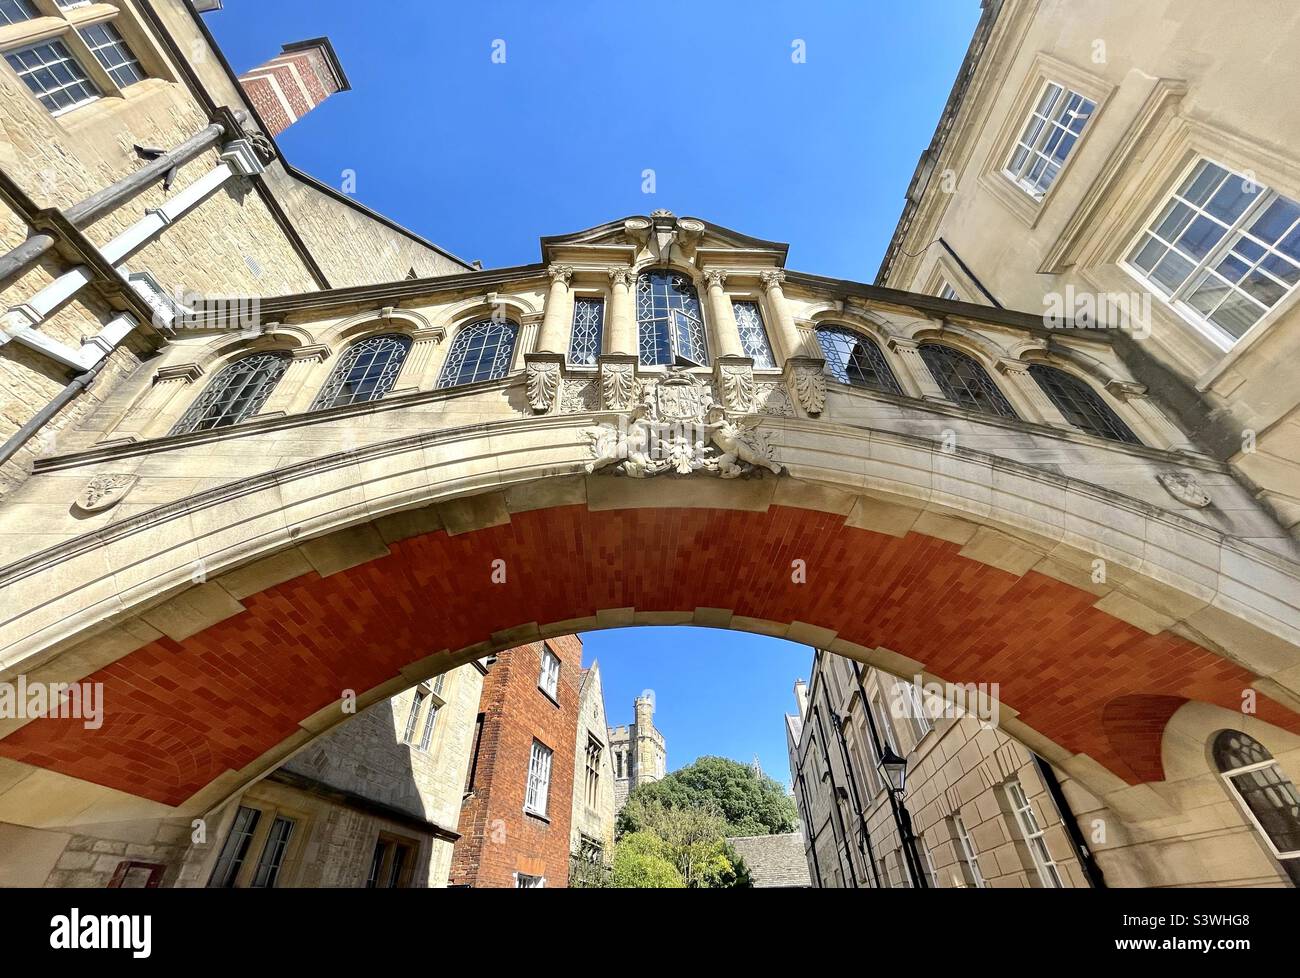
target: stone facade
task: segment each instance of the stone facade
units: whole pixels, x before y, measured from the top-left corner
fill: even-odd
[[[1208,153],[1296,199],[1277,102],[1225,67],[1183,64],[1148,5],[1093,4],[1117,19],[1100,37],[1142,38],[1143,49],[1084,70],[1079,44],[1100,31],[1058,3],[992,2],[942,141],[922,168],[883,280],[908,292],[787,268],[788,246],[663,209],[541,239],[537,264],[486,270],[470,267],[288,167],[188,4],[173,1],[114,8],[150,77],[53,117],[11,73],[0,81],[6,247],[55,242],[35,259],[9,256],[0,365],[3,423],[14,432],[59,395],[69,399],[7,462],[0,506],[0,680],[98,683],[109,706],[101,728],[67,715],[0,717],[0,824],[23,874],[95,873],[95,844],[170,860],[192,819],[210,820],[243,794],[306,790],[282,764],[352,714],[490,653],[560,642],[564,723],[545,710],[533,665],[499,687],[534,711],[491,741],[510,788],[474,796],[458,828],[488,883],[563,878],[570,847],[580,659],[561,639],[587,629],[688,623],[786,637],[899,676],[1000,684],[998,732],[1051,763],[1078,818],[1101,827],[1096,860],[1117,885],[1278,885],[1297,863],[1266,836],[1214,745],[1239,733],[1280,781],[1300,779],[1300,558],[1290,506],[1292,355],[1294,290],[1217,360],[1154,305],[1151,344],[1090,322],[1045,322],[1036,262],[1060,285],[1102,283],[1188,151]],[[1042,72],[1097,93],[1095,126],[1037,205],[965,168],[986,159]],[[144,167],[131,145],[170,147],[201,134],[170,190],[161,171],[105,213],[80,213],[75,202]],[[1000,784],[1016,771],[1030,810],[1043,804],[1024,755],[960,730],[939,739]],[[206,296],[234,292],[258,301],[204,320],[168,318],[122,269]],[[541,731],[553,755],[551,822],[524,815],[520,754]],[[391,355],[370,399],[350,403],[342,382],[364,349]],[[663,771],[662,744],[628,734],[626,779]],[[1213,4],[1194,3],[1188,22],[1211,50],[1235,28]],[[903,258],[945,263],[956,299]],[[61,37],[81,18],[108,13],[93,3],[58,14]],[[256,398],[234,398],[228,383],[257,367]],[[489,812],[499,801],[505,842],[489,844]],[[940,194],[944,171],[961,169],[960,193]],[[921,818],[951,817],[925,798]]]
[[[613,761],[614,777],[614,810],[621,810],[630,792],[638,786],[660,780],[666,773],[666,740],[653,723],[655,702],[653,692],[647,691],[634,700],[634,723],[609,729],[609,739]]]
[[[590,668],[582,669],[575,743],[572,810],[570,836],[570,851],[574,864],[570,876],[570,885],[576,885],[594,874],[599,878],[612,859],[615,816],[615,780],[599,662],[593,662]]]
[[[1086,887],[1090,884],[1061,813],[1049,793],[1039,764],[1029,751],[995,728],[969,716],[938,717],[927,721],[894,676],[833,654],[817,653],[810,682],[796,686],[797,714],[785,717],[792,782],[804,832],[804,847],[813,886],[839,888],[914,887],[899,827],[876,763],[875,737],[909,762],[904,803],[909,811],[922,871],[930,887]],[[1023,799],[1033,808],[1030,813],[1015,811]],[[875,734],[863,709],[870,703]]]
[[[450,882],[455,887],[565,887],[568,881],[574,785],[575,743],[579,727],[582,645],[575,636],[565,636],[513,648],[498,654],[483,685],[477,741],[459,823],[460,838],[455,845]],[[543,660],[548,652],[558,658],[558,679],[554,696],[544,688]],[[535,791],[539,782],[545,785],[544,800]],[[538,758],[546,765],[539,778]]]
[[[1300,533],[1300,381],[1290,366],[1300,354],[1300,305],[1293,275],[1300,249],[1295,237],[1280,245],[1289,260],[1280,282],[1259,291],[1265,303],[1249,300],[1250,318],[1226,332],[1199,313],[1190,288],[1171,298],[1134,264],[1137,239],[1200,159],[1232,171],[1252,207],[1232,214],[1292,213],[1300,196],[1300,116],[1286,100],[1275,98],[1277,75],[1255,70],[1295,42],[1294,9],[1267,31],[1213,0],[1188,0],[1175,5],[1114,0],[1081,4],[1002,0],[985,4],[980,26],[931,143],[918,163],[906,206],[880,270],[877,284],[938,295],[946,284],[961,301],[1048,313],[1067,304],[1072,318],[1093,305],[1095,318],[1115,328],[1118,346],[1138,348],[1136,383],[1161,393],[1162,403],[1198,449],[1227,464],[1250,483],[1282,524]],[[1050,82],[1087,99],[1093,106],[1049,186],[1030,192],[1006,175],[1016,137],[1022,133],[1032,102]],[[1129,396],[1121,383],[1110,388],[1121,398]],[[1296,74],[1296,63],[1284,60],[1286,75]]]

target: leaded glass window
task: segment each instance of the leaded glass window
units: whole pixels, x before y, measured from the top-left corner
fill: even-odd
[[[1260,185],[1248,178],[1202,158],[1156,213],[1124,262],[1128,269],[1183,315],[1209,326],[1222,345],[1229,345],[1300,285],[1300,203]]]
[[[1213,754],[1216,765],[1257,829],[1263,836],[1293,882],[1300,887],[1300,793],[1282,771],[1266,747],[1242,731],[1229,729],[1221,732],[1214,741]]]
[[[669,270],[652,270],[639,274],[637,281],[637,314],[639,341],[639,360],[642,365],[707,365],[709,361],[703,318],[697,291],[687,275]]]
[[[569,355],[569,364],[580,366],[595,366],[602,351],[605,300],[598,297],[577,297],[575,301]]]
[[[921,344],[920,355],[947,398],[966,408],[1013,419],[1018,418],[1017,414],[983,367],[972,357],[954,348],[938,344]]]
[[[98,89],[61,39],[53,39],[4,53],[6,60],[31,91],[51,113],[57,114],[101,97]]]
[[[755,368],[774,368],[776,364],[758,303],[751,301],[734,301],[733,307],[741,344],[745,356],[753,358]]]
[[[311,407],[315,410],[377,400],[385,396],[394,386],[402,365],[411,347],[411,338],[400,334],[389,334],[365,338],[351,345],[344,353]]]
[[[466,325],[458,331],[450,349],[438,386],[443,388],[504,377],[509,371],[515,347],[517,328],[515,324],[506,320],[486,319]]]
[[[825,357],[827,369],[836,380],[842,383],[869,388],[888,393],[902,395],[902,390],[878,345],[871,339],[848,329],[836,326],[824,326],[816,329],[816,336]]]
[[[1132,444],[1142,443],[1089,384],[1063,370],[1042,364],[1033,364],[1027,369],[1030,375],[1071,425],[1093,435]]]
[[[286,352],[252,354],[234,362],[222,369],[171,431],[173,435],[234,425],[259,411],[287,369],[290,359]]]

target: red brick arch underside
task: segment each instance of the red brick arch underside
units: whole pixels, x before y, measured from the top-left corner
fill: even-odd
[[[508,524],[454,536],[441,531],[395,543],[389,555],[325,578],[311,572],[243,600],[247,610],[181,642],[163,638],[127,655],[89,678],[105,683],[106,720],[96,732],[73,720],[37,719],[0,741],[0,755],[175,806],[228,770],[240,770],[297,732],[301,721],[339,699],[342,689],[363,691],[391,680],[400,668],[442,649],[465,648],[515,626],[588,617],[605,608],[692,613],[697,607],[731,609],[736,616],[817,625],[865,648],[882,646],[927,664],[929,671],[954,682],[999,682],[1002,699],[1025,723],[1070,751],[1086,753],[1130,783],[1162,778],[1159,731],[1170,703],[1197,699],[1237,710],[1252,674],[1191,642],[1167,633],[1154,636],[1094,609],[1095,596],[1033,571],[1020,577],[960,556],[958,545],[914,533],[901,538],[846,526],[842,516],[775,505],[765,512],[695,509],[631,509],[593,512],[580,505],[514,514]],[[1300,717],[1260,696],[1259,717],[1300,734]],[[493,560],[506,560],[506,583],[492,583]],[[791,580],[794,560],[806,561],[807,583]]]

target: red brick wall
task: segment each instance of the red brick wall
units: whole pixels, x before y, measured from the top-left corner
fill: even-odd
[[[484,722],[475,770],[473,791],[464,803],[458,829],[462,837],[454,849],[450,884],[483,887],[513,887],[516,873],[544,877],[548,888],[567,885],[570,828],[582,645],[574,635],[546,640],[561,662],[557,703],[539,688],[542,642],[503,651],[486,677],[480,701]],[[523,811],[533,740],[539,741],[553,751],[547,815],[544,819]]]

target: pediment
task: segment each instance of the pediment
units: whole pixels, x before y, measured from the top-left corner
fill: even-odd
[[[737,260],[783,266],[789,245],[757,238],[696,218],[676,215],[661,209],[649,215],[635,215],[569,234],[543,237],[541,243],[543,261],[575,260],[587,256],[592,258],[621,256],[629,262],[662,255],[672,249],[680,258],[707,253],[713,262],[725,263],[727,254],[733,252]]]

